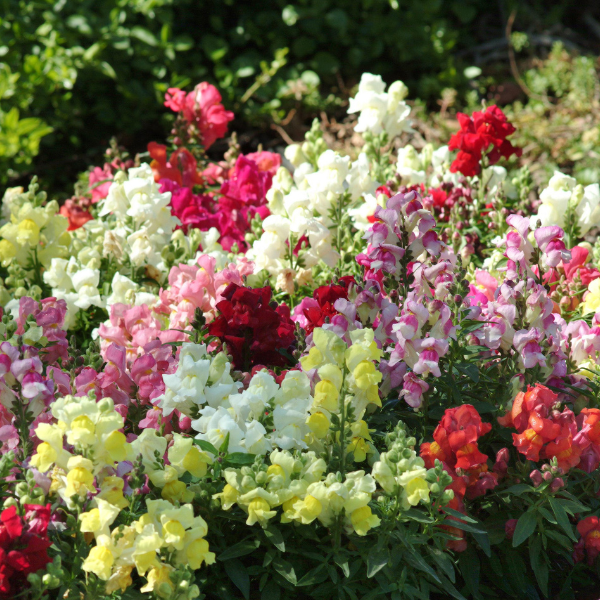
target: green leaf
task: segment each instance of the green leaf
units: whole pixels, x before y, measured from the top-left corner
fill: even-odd
[[[473,533],[474,538],[477,542],[486,555],[486,556],[491,557],[491,545],[489,535],[486,531],[485,533]]]
[[[298,587],[311,585],[315,585],[324,581],[327,577],[327,573],[325,569],[326,565],[325,564],[321,564],[305,574],[298,582],[297,585]]]
[[[130,35],[135,38],[150,46],[157,46],[159,43],[157,39],[150,31],[139,26],[134,26],[130,31]]]
[[[295,572],[293,566],[288,562],[279,557],[278,557],[273,560],[272,564],[275,570],[283,577],[289,582],[293,585],[297,585],[297,580]]]
[[[114,69],[108,62],[104,61],[102,61],[99,65],[99,70],[106,76],[114,80],[118,79],[117,78],[117,75]]]
[[[444,512],[450,515],[460,519],[466,522],[475,524],[479,522],[475,519],[456,510],[452,509],[448,507],[444,507]]]
[[[282,535],[278,528],[273,525],[269,525],[266,529],[263,530],[266,538],[278,549],[282,552],[285,552],[285,543]]]
[[[534,491],[533,487],[527,484],[516,484],[506,489],[501,492],[503,494],[507,494],[519,496],[526,492]]]
[[[587,512],[591,510],[590,508],[585,506],[577,501],[564,499],[560,498],[560,499],[556,498],[557,502],[564,508],[566,512],[573,516],[578,513]]]
[[[513,537],[512,543],[513,547],[517,547],[531,536],[537,528],[537,512],[531,508],[528,511],[521,515],[517,523]]]
[[[487,535],[486,531],[473,526],[473,525],[459,521],[453,520],[448,520],[448,519],[444,521],[444,524],[453,527],[475,534],[480,534]]]
[[[550,496],[549,501],[550,505],[556,517],[557,521],[559,525],[564,531],[570,539],[571,538],[575,543],[577,539],[574,533],[567,514],[564,507],[554,498]]]
[[[367,557],[367,577],[370,578],[372,577],[387,565],[390,559],[389,550],[386,548],[379,548],[375,545],[370,551]]]
[[[219,561],[225,561],[252,553],[254,551],[260,546],[260,541],[255,538],[247,538],[230,547],[217,557]]]
[[[262,590],[261,595],[261,600],[279,600],[281,596],[281,591],[279,586],[273,581],[269,581]]]
[[[230,432],[228,431],[226,436],[224,440],[219,449],[219,452],[226,453],[228,449],[230,438]]]
[[[255,459],[255,455],[251,454],[236,452],[227,455],[224,459],[224,463],[233,466],[245,466],[253,464]]]
[[[479,559],[475,550],[471,545],[465,551],[460,554],[459,561],[460,570],[463,578],[472,595],[477,596],[479,592],[480,571],[481,567]]]
[[[432,557],[438,566],[444,573],[452,583],[455,583],[456,576],[453,561],[449,557],[447,553],[436,548],[429,548],[430,553]]]
[[[193,443],[197,445],[203,450],[211,453],[215,456],[218,456],[219,453],[217,449],[210,443],[204,440],[197,439],[193,438]]]
[[[541,535],[537,535],[529,539],[529,554],[531,566],[539,586],[545,597],[549,595],[548,587],[549,571],[545,553],[542,546]]]
[[[248,600],[250,591],[250,579],[246,569],[241,561],[234,559],[223,562],[224,568],[227,574],[242,594],[246,600]]]
[[[345,577],[348,578],[350,577],[350,569],[348,564],[348,560],[345,556],[341,556],[337,555],[339,556],[334,556],[334,561],[340,568],[344,574]]]
[[[413,552],[406,554],[406,561],[413,566],[418,569],[425,572],[431,576],[436,582],[441,583],[441,581],[438,575],[426,561],[417,552],[413,551]]]
[[[464,363],[456,366],[457,370],[464,375],[470,378],[474,383],[478,383],[480,378],[479,375],[479,370],[476,364],[472,363]]]

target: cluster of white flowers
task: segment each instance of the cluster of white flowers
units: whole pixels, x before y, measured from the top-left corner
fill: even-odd
[[[143,164],[139,167],[129,169],[127,176],[124,172],[117,173],[106,198],[102,202],[99,217],[105,217],[110,214],[115,218],[114,222],[108,219],[103,221],[107,227],[104,244],[108,255],[110,251],[106,246],[118,246],[135,267],[148,265],[161,271],[165,271],[161,254],[162,249],[169,244],[173,231],[179,223],[178,219],[172,215],[169,206],[171,196],[170,192],[160,193],[149,164]]]
[[[387,92],[385,92],[385,84],[380,76],[367,73],[363,73],[356,96],[350,99],[349,113],[360,113],[355,130],[359,132],[369,132],[376,135],[386,132],[392,139],[404,132],[411,130],[409,118],[410,108],[404,101],[408,93],[408,89],[402,81],[396,81],[390,85]]]
[[[217,407],[225,403],[231,394],[236,394],[242,384],[233,380],[230,373],[231,365],[224,353],[220,353],[214,358],[209,355],[204,344],[184,343],[181,348],[178,366],[175,373],[162,375],[165,386],[165,393],[156,399],[156,404],[162,408],[164,416],[168,416],[176,409],[185,415],[191,416],[197,408],[206,404],[211,407]]]
[[[271,375],[264,371],[260,371],[253,376],[247,389],[240,393],[224,398],[218,406],[206,406],[199,411],[200,418],[192,422],[192,427],[200,432],[196,437],[209,442],[218,448],[229,434],[229,450],[235,452],[244,452],[263,455],[277,447],[287,450],[308,448],[305,439],[310,432],[307,422],[312,401],[310,383],[306,374],[300,371],[289,371],[279,386]]]
[[[205,345],[187,343],[182,346],[177,371],[173,374],[163,376],[166,388],[165,393],[156,400],[166,417],[175,409],[187,416],[196,417],[191,426],[199,433],[196,438],[208,441],[218,449],[229,434],[229,451],[264,454],[276,447],[287,449],[306,449],[307,445],[304,440],[310,432],[307,422],[312,401],[310,382],[306,374],[300,371],[289,371],[279,386],[266,371],[260,371],[253,376],[246,390],[238,394],[243,385],[233,380],[230,373],[231,365],[223,352],[212,358],[207,354]]]
[[[450,152],[448,146],[442,146],[434,150],[433,145],[429,144],[425,145],[420,154],[412,145],[408,144],[397,151],[397,172],[401,177],[402,184],[409,186],[427,183],[428,187],[435,187],[444,182],[456,183],[457,175],[450,173],[449,169],[450,163]]]
[[[576,179],[556,170],[547,187],[539,194],[542,202],[538,210],[537,219],[542,226],[557,225],[561,227],[565,227],[565,218],[569,210],[575,211],[581,235],[585,235],[592,227],[600,226],[600,186],[596,184],[586,186],[578,185]]]
[[[334,267],[340,256],[334,245],[335,229],[330,215],[344,194],[348,194],[350,203],[358,206],[359,212],[365,203],[370,205],[375,203],[374,194],[378,184],[371,176],[369,158],[362,152],[354,162],[332,150],[327,150],[318,157],[315,169],[300,145],[293,145],[286,148],[286,156],[294,167],[293,177],[285,167],[280,168],[267,195],[271,214],[263,223],[263,234],[248,252],[248,257],[256,262],[257,270],[266,270],[269,274],[278,278],[277,287],[286,291],[293,290],[294,279],[301,285],[310,279],[310,269],[321,261],[330,267]],[[291,270],[290,252],[304,235],[308,239],[308,245],[299,249],[297,258],[304,267]]]

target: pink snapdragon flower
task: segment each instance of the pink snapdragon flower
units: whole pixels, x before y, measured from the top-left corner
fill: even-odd
[[[189,125],[194,125],[199,131],[204,148],[208,149],[218,139],[224,137],[227,132],[229,122],[234,119],[234,114],[230,111],[226,111],[222,103],[222,97],[216,87],[206,82],[200,82],[193,91],[188,93],[178,88],[169,88],[165,96],[164,105],[174,111],[181,113]]]

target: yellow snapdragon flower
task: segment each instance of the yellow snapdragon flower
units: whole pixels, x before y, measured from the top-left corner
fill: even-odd
[[[585,296],[584,295],[584,300],[581,306],[583,314],[591,313],[600,310],[600,279],[594,279],[589,285],[588,290]]]
[[[112,569],[115,559],[110,549],[104,546],[94,546],[90,551],[88,556],[82,565],[82,569],[87,572],[92,572],[99,578],[106,581],[110,578]]]
[[[380,523],[380,518],[373,514],[371,509],[368,505],[357,509],[350,514],[350,521],[355,532],[360,536],[366,535],[370,529],[379,525]]]

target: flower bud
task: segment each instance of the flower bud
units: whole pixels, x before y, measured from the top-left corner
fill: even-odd
[[[542,483],[543,479],[541,472],[539,470],[535,470],[531,472],[529,476],[533,483],[534,487],[537,487]]]

